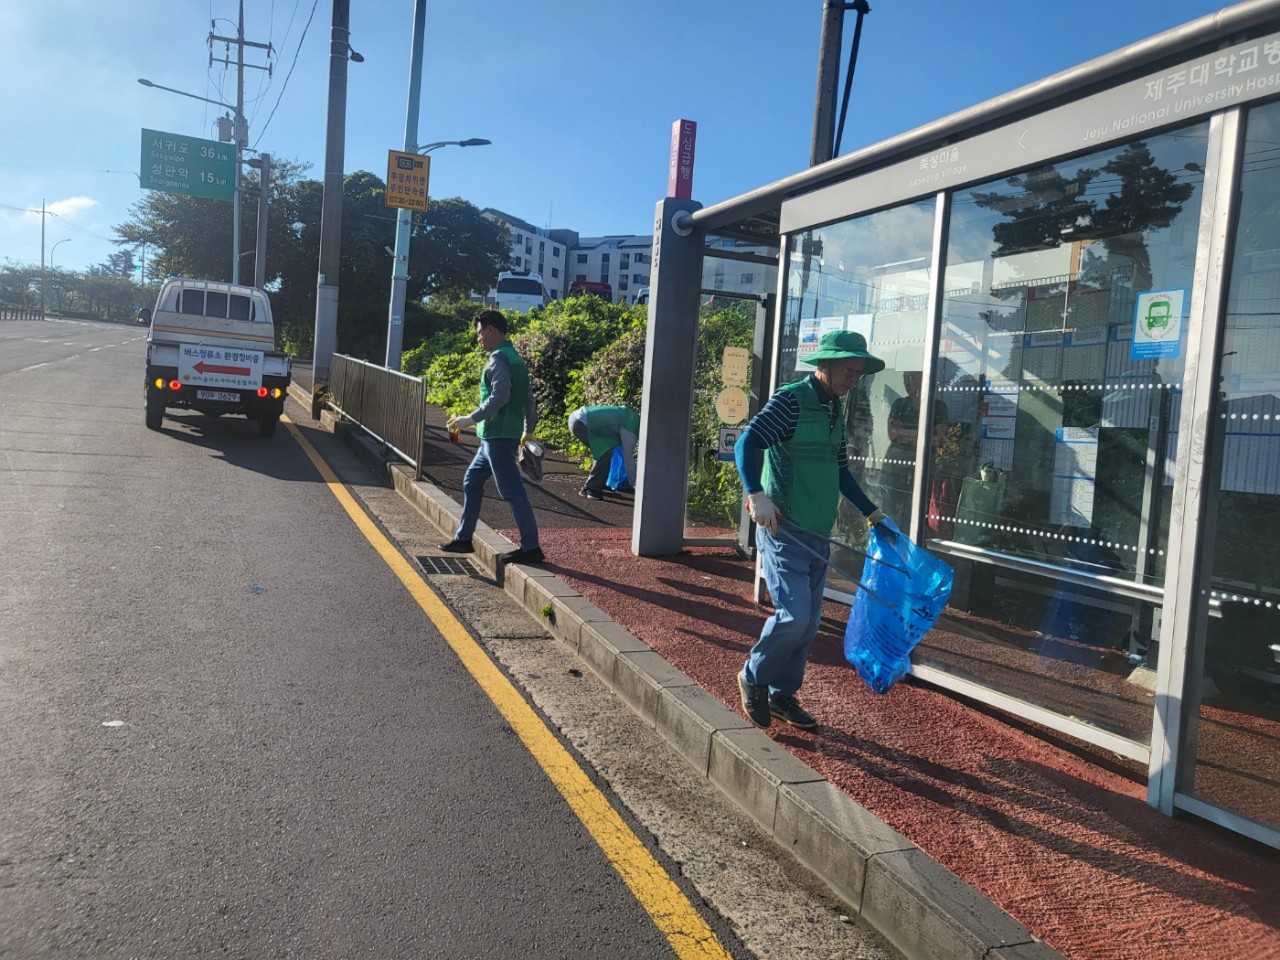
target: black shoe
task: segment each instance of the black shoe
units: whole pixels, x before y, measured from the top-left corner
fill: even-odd
[[[630,495],[634,494],[635,490],[634,486],[630,484],[626,484],[615,489],[619,494]]]
[[[454,553],[474,553],[472,540],[468,539],[453,539],[447,543],[441,544],[439,549],[445,552]]]
[[[605,498],[603,492],[591,489],[584,487],[579,490],[579,495],[586,498],[594,500],[603,501]]]
[[[757,727],[766,728],[770,726],[771,719],[770,700],[767,686],[754,684],[747,681],[744,674],[740,672],[738,676],[738,681],[743,709],[748,719]]]
[[[794,695],[775,694],[768,697],[768,709],[771,714],[795,727],[808,730],[816,727],[816,721],[812,715],[802,708]]]
[[[545,556],[540,546],[530,549],[520,549],[508,552],[500,556],[501,560],[506,563],[538,564],[544,562]]]

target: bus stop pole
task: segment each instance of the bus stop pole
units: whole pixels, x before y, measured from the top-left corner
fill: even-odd
[[[637,488],[633,518],[632,551],[639,556],[677,555],[683,547],[693,400],[694,369],[696,364],[703,246],[703,232],[687,223],[690,214],[702,205],[687,198],[666,198],[658,202],[656,210],[641,415]]]

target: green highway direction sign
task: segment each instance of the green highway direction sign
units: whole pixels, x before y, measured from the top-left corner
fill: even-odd
[[[219,142],[142,129],[140,181],[142,188],[228,201],[233,200],[236,183],[235,149],[233,144]]]

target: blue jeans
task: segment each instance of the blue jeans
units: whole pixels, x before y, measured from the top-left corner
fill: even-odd
[[[525,489],[518,464],[519,440],[512,438],[482,440],[463,478],[463,513],[454,539],[470,540],[479,518],[485,489],[490,475],[494,479],[499,493],[510,507],[519,533],[521,549],[530,550],[540,547],[535,515]]]
[[[743,672],[750,683],[768,685],[771,694],[794,695],[802,686],[809,648],[820,626],[830,546],[827,539],[789,525],[780,530],[776,538],[762,527],[757,527],[756,536],[764,578],[775,607],[775,613],[766,622],[758,640],[749,653]],[[804,544],[821,556],[822,560],[790,540]]]

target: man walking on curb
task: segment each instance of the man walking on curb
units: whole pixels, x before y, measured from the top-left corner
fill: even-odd
[[[480,405],[468,415],[448,418],[447,425],[451,433],[476,424],[480,445],[464,476],[462,518],[453,539],[439,548],[452,554],[473,552],[472,536],[478,520],[488,479],[492,475],[500,494],[510,507],[520,536],[520,548],[503,554],[501,560],[510,563],[541,563],[545,558],[540,546],[535,515],[524,487],[518,463],[518,454],[522,436],[532,436],[537,422],[537,410],[526,363],[507,339],[507,318],[497,310],[485,310],[474,319],[477,338],[489,355],[479,385]]]
[[[767,729],[773,715],[797,728],[812,729],[817,722],[797,701],[811,643],[820,625],[830,546],[829,538],[842,494],[873,524],[886,519],[848,471],[843,398],[857,385],[861,376],[884,370],[885,362],[869,354],[864,336],[853,331],[832,331],[822,336],[818,351],[805,359],[818,368],[806,378],[781,387],[750,422],[735,446],[735,461],[748,496],[748,508],[757,526],[756,539],[765,581],[775,606],[738,677],[743,709],[754,725]],[[758,465],[764,451],[763,477]]]
[[[627,406],[586,406],[573,411],[567,422],[573,437],[589,448],[594,463],[579,494],[589,499],[603,500],[606,483],[610,470],[614,448],[621,446],[629,483],[633,484],[636,476],[636,449],[640,424],[639,414]]]

